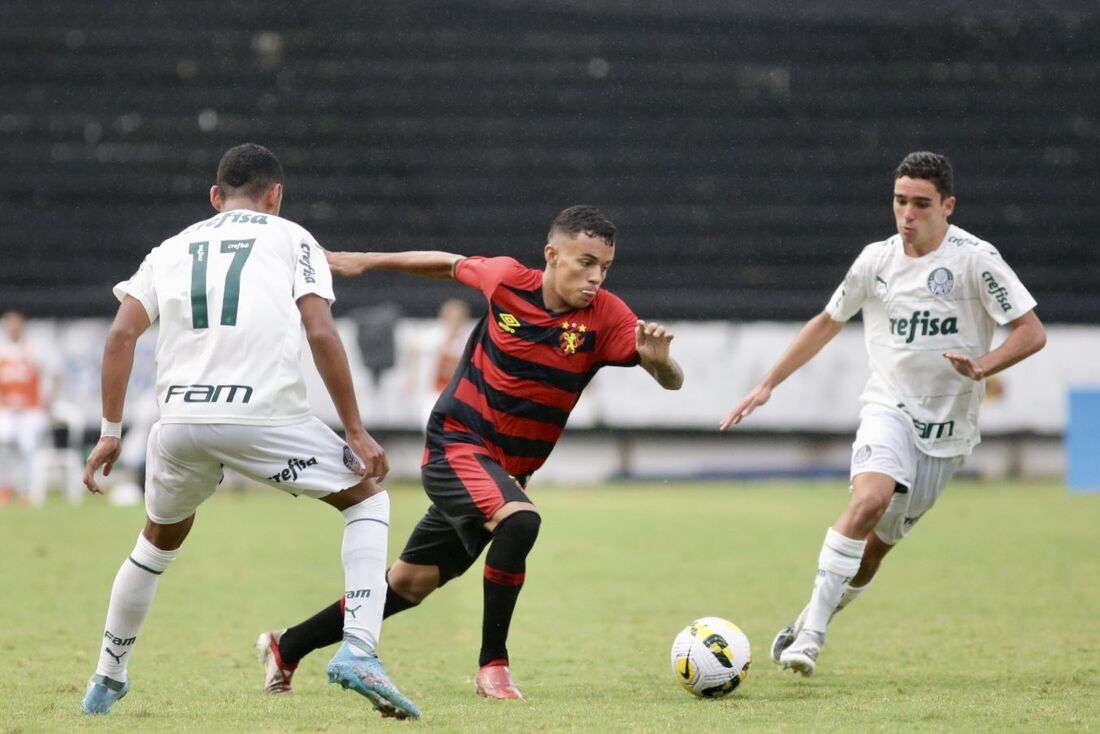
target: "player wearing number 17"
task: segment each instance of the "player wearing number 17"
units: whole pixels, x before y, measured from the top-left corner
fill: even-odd
[[[123,406],[137,338],[159,318],[156,388],[161,417],[149,435],[145,527],[115,577],[97,666],[80,707],[85,714],[106,714],[130,689],[128,670],[141,625],[151,605],[159,578],[175,558],[193,523],[197,507],[217,489],[225,465],[250,478],[294,495],[313,496],[340,510],[344,519],[342,557],[345,573],[345,597],[356,600],[341,628],[343,643],[328,668],[329,680],[361,693],[385,716],[416,718],[419,710],[391,683],[375,653],[386,589],[385,575],[389,498],[379,484],[388,470],[384,452],[361,425],[348,363],[331,315],[332,281],[323,251],[305,228],[279,217],[283,193],[281,164],[269,150],[250,143],[230,149],[222,158],[209,198],[218,215],[190,226],[151,251],[135,274],[113,291],[121,303],[105,345],[102,375],[103,431],[88,460],[83,481],[93,493],[101,491],[94,475],[101,466],[107,475],[119,455]],[[309,413],[300,361],[303,332],[346,432],[346,442]]]

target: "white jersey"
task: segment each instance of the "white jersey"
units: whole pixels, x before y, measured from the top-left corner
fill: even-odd
[[[990,350],[995,328],[1024,316],[1036,306],[1036,302],[993,246],[952,225],[937,250],[918,258],[906,255],[899,235],[867,246],[859,255],[827,307],[828,314],[837,321],[846,321],[862,309],[871,376],[861,396],[861,403],[882,405],[908,414],[919,450],[932,456],[947,457],[968,454],[979,441],[978,412],[986,384],[961,376],[942,355],[947,350],[979,358]]]
[[[332,278],[322,249],[306,229],[288,220],[247,210],[234,210],[197,223],[153,249],[130,279],[116,285],[113,292],[120,301],[128,294],[143,303],[151,323],[160,320],[156,351],[158,400],[162,422],[284,425],[307,420],[309,409],[300,360],[304,331],[296,300],[311,292],[333,302]]]

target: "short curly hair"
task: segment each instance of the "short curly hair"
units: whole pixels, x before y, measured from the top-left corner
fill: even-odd
[[[282,182],[283,174],[281,164],[274,154],[265,147],[252,143],[245,143],[229,149],[222,157],[217,170],[217,184],[226,195],[233,193],[255,198],[260,196],[273,184]]]
[[[953,167],[945,155],[924,151],[910,153],[904,158],[895,171],[894,179],[905,177],[932,181],[943,200],[954,195]]]

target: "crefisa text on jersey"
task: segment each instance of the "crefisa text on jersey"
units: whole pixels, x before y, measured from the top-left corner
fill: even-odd
[[[941,334],[958,334],[957,317],[949,317],[942,319],[932,317],[928,310],[922,312],[914,311],[910,318],[889,318],[891,334],[907,337],[905,343],[913,343],[915,336],[933,336]]]
[[[301,256],[299,262],[302,266],[303,276],[306,283],[315,283],[315,271],[311,264],[311,245],[303,241],[300,245]]]

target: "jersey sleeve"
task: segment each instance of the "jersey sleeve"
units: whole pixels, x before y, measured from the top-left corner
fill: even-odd
[[[631,309],[618,297],[608,294],[608,314],[602,329],[606,330],[607,336],[601,340],[599,360],[607,364],[629,366],[637,365],[640,361],[637,349],[636,333],[637,317]]]
[[[984,246],[979,249],[975,271],[977,278],[976,286],[983,306],[988,314],[999,324],[1003,325],[1022,317],[1035,308],[1037,302],[1026,288],[1012,269],[992,246]]]
[[[826,312],[836,321],[845,322],[852,318],[862,307],[869,296],[873,291],[872,284],[868,282],[870,273],[868,252],[866,248],[855,261],[847,273],[843,282],[837,287],[826,308]]]
[[[150,323],[156,322],[159,314],[159,308],[153,270],[153,251],[143,261],[139,268],[128,280],[120,282],[113,287],[113,293],[120,303],[129,295],[141,302],[146,311]]]
[[[509,257],[495,257],[489,258],[477,256],[463,258],[455,265],[455,279],[462,284],[480,291],[489,298],[493,294],[502,281],[512,275],[521,273],[528,270],[514,259]]]
[[[297,233],[296,255],[293,297],[295,301],[310,293],[316,294],[326,299],[331,305],[335,300],[331,270],[325,257],[324,250],[304,228],[298,228]]]

